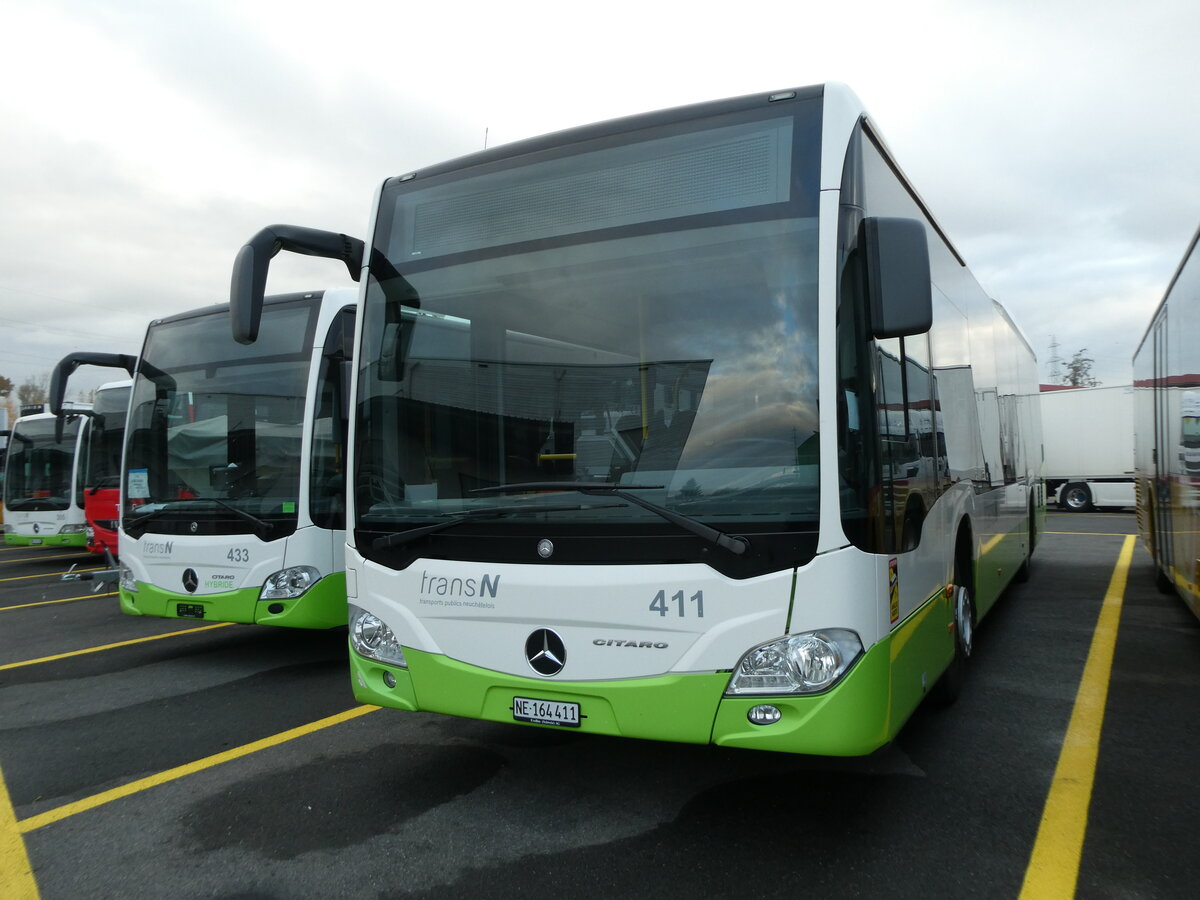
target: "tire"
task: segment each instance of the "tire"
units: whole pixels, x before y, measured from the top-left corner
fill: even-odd
[[[1164,572],[1162,568],[1156,567],[1156,586],[1158,591],[1163,594],[1172,595],[1176,593],[1174,584],[1171,578]]]
[[[960,580],[956,572],[954,599],[954,656],[951,662],[934,687],[930,695],[937,705],[948,706],[958,699],[965,683],[969,659],[973,649],[976,616],[971,589],[965,585],[958,583]]]
[[[1014,580],[1019,583],[1024,583],[1029,581],[1031,574],[1032,558],[1037,541],[1035,511],[1031,504],[1028,515],[1028,554],[1014,576]]]
[[[1017,583],[1025,583],[1029,581],[1031,576],[1032,560],[1032,551],[1023,562],[1014,575],[1013,580]]]
[[[1060,506],[1067,511],[1076,512],[1087,512],[1093,510],[1092,495],[1086,483],[1076,482],[1067,484],[1060,493]]]

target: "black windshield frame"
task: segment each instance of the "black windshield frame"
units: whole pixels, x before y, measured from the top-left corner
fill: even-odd
[[[533,550],[539,538],[553,538],[555,563],[705,562],[738,578],[808,561],[815,552],[819,502],[815,425],[816,365],[816,242],[819,196],[821,101],[811,97],[774,107],[763,103],[699,114],[695,110],[644,117],[623,127],[600,126],[483,160],[389,181],[382,192],[374,239],[375,259],[387,258],[390,266],[372,266],[368,280],[359,369],[355,470],[355,543],[366,556],[397,569],[422,556],[504,562],[537,560]],[[412,334],[430,333],[436,317],[448,341],[455,329],[478,332],[480,319],[458,314],[456,304],[430,304],[430,287],[445,271],[491,270],[519,278],[521,271],[502,269],[506,260],[563,258],[575,262],[586,248],[603,247],[633,259],[646,247],[657,245],[700,258],[708,241],[718,248],[757,239],[772,248],[762,253],[773,266],[804,241],[806,300],[803,310],[783,309],[780,320],[806,316],[811,383],[806,390],[810,441],[794,445],[755,474],[722,488],[726,499],[741,491],[743,510],[731,516],[728,502],[714,506],[699,485],[691,497],[677,485],[668,494],[645,498],[732,534],[750,536],[751,552],[735,557],[632,505],[574,521],[562,515],[474,521],[394,546],[382,538],[398,531],[426,526],[451,513],[444,490],[438,495],[439,510],[421,518],[419,504],[367,490],[382,478],[377,470],[391,451],[371,449],[381,433],[379,422],[390,415],[402,434],[418,435],[416,422],[400,423],[408,415],[458,415],[449,407],[385,411],[388,378],[404,378],[402,373],[385,374],[388,363],[380,342],[387,328],[393,329],[395,348],[412,351]],[[568,178],[571,159],[675,140],[685,149],[690,136],[722,130],[751,133],[762,124],[787,127],[787,196],[771,203],[733,203],[707,212],[693,208],[683,214],[588,229],[545,229],[507,220],[496,228],[520,239],[488,245],[482,238],[459,240],[460,249],[428,255],[399,254],[393,233],[401,219],[395,210],[414,192],[450,188],[463,179],[488,187],[487,177],[510,178],[524,167],[558,165]],[[626,383],[646,395],[647,384],[693,395],[691,402],[673,401],[666,417],[675,422],[693,414],[706,385],[712,385],[712,356],[698,349],[694,356],[640,358],[623,351],[580,350],[582,363],[558,364],[571,340],[532,336],[551,333],[534,328],[514,332],[509,325],[507,342],[525,341],[526,367],[479,350],[480,336],[472,333],[471,373],[459,368],[478,385],[480,367],[493,369],[500,380],[528,379],[532,393],[544,395],[536,369],[555,365],[577,383]],[[549,474],[567,481],[579,475],[581,412],[574,413],[574,435],[555,433],[556,425],[543,414],[528,412],[523,421],[543,421],[546,437],[541,447],[530,444],[508,410],[508,426],[489,412],[473,426],[484,425],[483,440],[538,459],[542,467],[530,480]],[[464,499],[471,489],[523,478],[507,472],[490,474],[479,468],[478,478],[459,475]],[[787,495],[781,509],[802,506],[808,512],[753,515],[748,511],[765,496],[769,503]],[[715,328],[736,329],[738,299],[733,293]],[[643,441],[653,430],[644,400],[640,430]],[[443,376],[443,386],[465,385],[450,366]],[[622,474],[611,468],[586,473],[588,478],[605,479]],[[681,269],[680,292],[711,287],[708,283],[688,285]],[[736,452],[750,452],[756,432],[751,430]],[[587,273],[582,262],[567,274],[577,283]],[[555,473],[553,457],[577,461]],[[497,302],[517,296],[516,289],[496,292]],[[613,423],[594,431],[615,436],[617,428]],[[460,448],[469,424],[460,422]],[[437,450],[427,449],[426,460],[437,459]],[[671,451],[677,465],[681,444]],[[677,316],[687,317],[682,301]],[[438,360],[427,355],[427,369]],[[471,403],[457,400],[459,410]],[[523,395],[509,392],[510,401]]]
[[[58,422],[50,416],[18,420],[9,439],[5,464],[4,503],[11,511],[65,511],[73,505],[83,509],[82,480],[80,475],[79,438],[80,430],[87,427],[87,416],[73,415],[67,411],[61,431],[61,440],[57,439]]]
[[[304,424],[315,331],[320,313],[321,293],[267,298],[263,338],[251,345],[237,344],[229,334],[227,306],[212,307],[151,323],[135,374],[126,439],[122,500],[122,528],[135,539],[148,531],[165,534],[253,534],[272,540],[294,533],[299,520]]]

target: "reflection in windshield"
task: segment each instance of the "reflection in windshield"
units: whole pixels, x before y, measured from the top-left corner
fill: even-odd
[[[266,304],[263,338],[249,347],[233,343],[224,311],[170,320],[151,327],[135,382],[129,426],[124,502],[127,529],[172,532],[181,518],[196,522],[200,532],[253,533],[260,521],[294,529],[299,501],[301,448],[309,355],[305,350],[312,333],[314,301],[297,301],[285,304]],[[212,501],[204,503],[178,503],[187,500]]]
[[[661,484],[660,491],[638,491],[644,499],[694,517],[731,522],[792,521],[816,517],[816,220],[787,220],[697,230],[539,251],[405,274],[420,301],[369,303],[365,327],[356,505],[363,526],[375,529],[491,502],[471,492],[510,483],[546,481]],[[574,520],[654,519],[653,513],[630,506],[600,511],[584,506],[568,515]]]
[[[96,392],[87,450],[87,460],[85,486],[88,490],[119,487],[121,456],[124,439],[124,429],[130,394],[130,386],[103,388]]]

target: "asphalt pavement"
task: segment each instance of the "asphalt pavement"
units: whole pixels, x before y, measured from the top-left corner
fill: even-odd
[[[72,564],[96,565],[87,555],[37,548],[0,548],[0,788],[0,886],[50,898],[520,897],[950,897],[1054,896],[1042,879],[1071,875],[1079,898],[1192,898],[1200,881],[1200,779],[1195,778],[1200,724],[1200,625],[1178,598],[1158,593],[1149,556],[1137,545],[1118,597],[1111,597],[1119,558],[1137,524],[1128,513],[1050,514],[1029,581],[1012,587],[980,626],[967,686],[951,708],[921,708],[892,744],[867,758],[833,760],[599,737],[549,728],[495,724],[358,706],[350,691],[344,629],[323,632],[126,617],[112,596],[57,577]],[[1080,800],[1079,776],[1059,763],[1067,747],[1090,745],[1094,782]],[[1113,612],[1111,669],[1084,668],[1102,645],[1105,595]],[[1094,700],[1092,738],[1079,731],[1081,696]]]

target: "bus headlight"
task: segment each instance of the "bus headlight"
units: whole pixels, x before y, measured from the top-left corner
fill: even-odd
[[[87,528],[86,524],[66,524],[61,527],[58,533],[61,535],[76,534],[82,534],[86,533]]]
[[[735,669],[726,692],[726,696],[802,694],[819,692],[829,688],[839,679],[862,652],[862,644],[856,633],[845,629],[826,629],[790,636],[755,648],[746,654]]]
[[[402,647],[391,629],[378,617],[352,604],[349,604],[349,635],[353,649],[361,656],[402,667],[407,667]]]
[[[119,588],[128,592],[137,592],[137,585],[136,580],[130,567],[126,564],[122,563],[119,567]]]
[[[312,566],[295,566],[274,573],[267,578],[260,593],[260,600],[294,599],[300,597],[320,579],[320,572]]]

